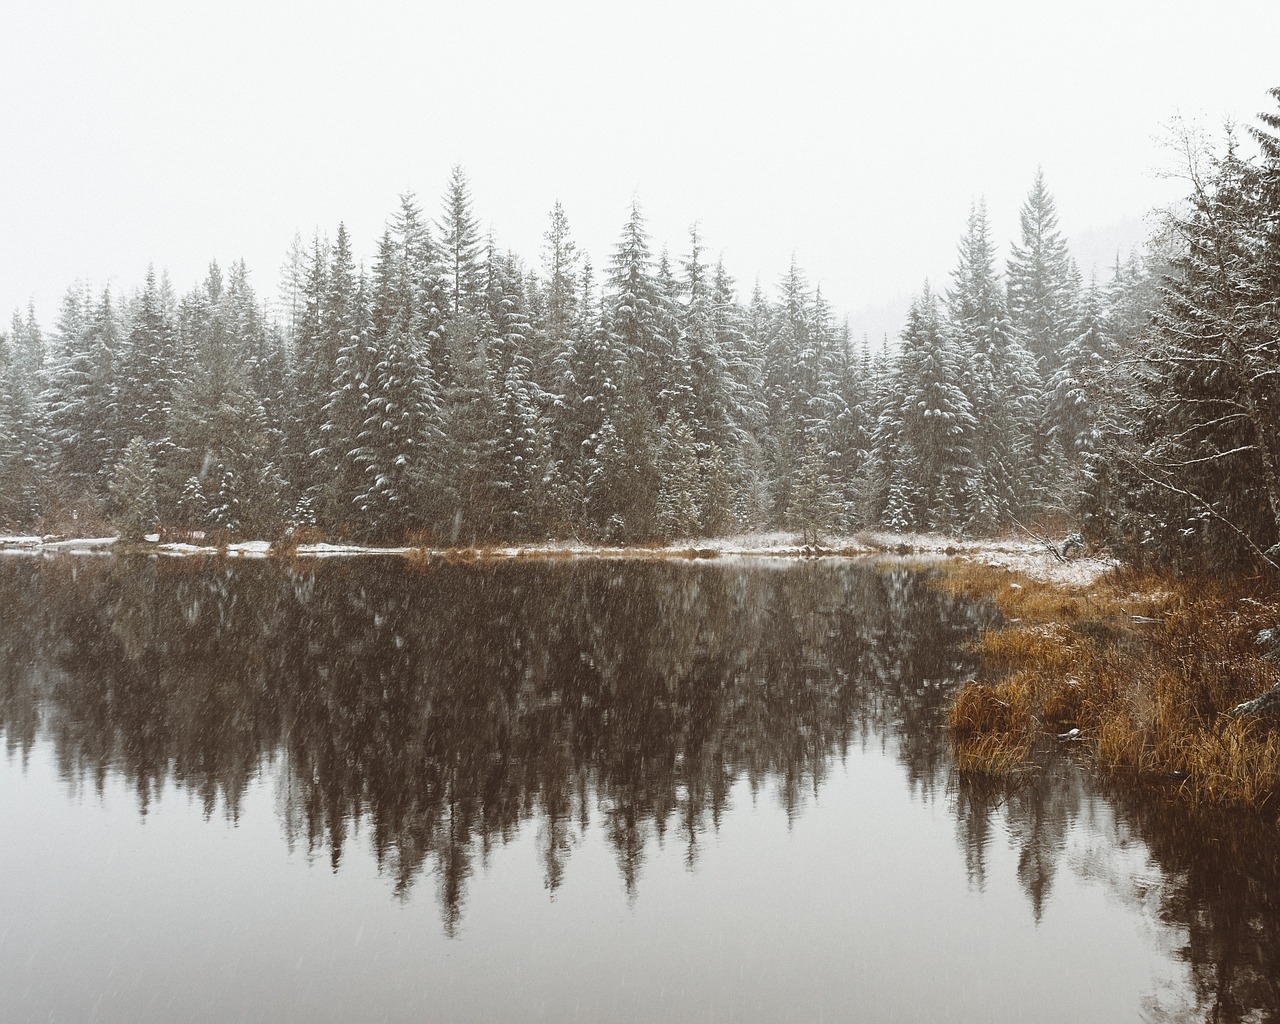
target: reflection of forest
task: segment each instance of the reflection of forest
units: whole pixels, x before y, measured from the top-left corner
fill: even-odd
[[[369,830],[379,860],[404,893],[425,868],[433,869],[447,923],[457,922],[473,857],[533,818],[549,888],[558,886],[570,850],[595,815],[615,848],[625,886],[633,889],[649,839],[674,827],[693,860],[702,830],[714,826],[736,779],[775,789],[793,812],[848,743],[891,731],[915,786],[932,788],[945,770],[945,696],[964,669],[960,645],[982,614],[927,587],[917,573],[826,563],[746,568],[739,564],[638,563],[430,564],[366,560],[297,567],[267,562],[115,560],[0,563],[0,606],[9,610],[0,657],[0,717],[11,748],[27,749],[42,735],[52,738],[64,773],[93,781],[118,772],[136,789],[143,813],[161,784],[171,780],[235,815],[244,790],[269,757],[277,762],[281,812],[289,837],[338,860],[356,823]]]
[[[97,784],[117,773],[135,788],[143,814],[161,785],[172,781],[234,816],[248,784],[272,764],[286,837],[338,862],[357,824],[402,894],[423,874],[432,874],[448,930],[459,922],[474,859],[524,827],[535,829],[547,886],[554,891],[584,830],[593,820],[613,845],[624,884],[633,890],[652,840],[675,834],[694,861],[705,829],[715,828],[735,781],[774,791],[793,814],[846,746],[889,736],[917,792],[939,792],[950,774],[943,721],[950,688],[967,671],[960,645],[986,613],[952,601],[913,572],[827,562],[795,564],[588,562],[411,565],[394,559],[304,565],[127,559],[28,561],[0,561],[0,724],[15,755],[50,741],[67,778]],[[1101,795],[1069,759],[1053,758],[1032,782],[1011,789],[951,778],[950,802],[975,885],[983,885],[986,850],[999,831],[1018,848],[1018,875],[1036,918],[1043,911],[1072,829],[1081,821],[1113,830],[1116,845],[1142,843],[1161,877],[1136,879],[1089,864],[1070,864],[1152,911],[1185,941],[1193,1004],[1174,1010],[1153,999],[1151,1019],[1271,1020],[1280,1009],[1280,844],[1274,824],[1248,820],[1205,827],[1187,812],[1123,790]]]
[[[1070,868],[1155,919],[1166,933],[1177,936],[1179,948],[1172,951],[1189,968],[1186,990],[1151,995],[1143,1017],[1150,1022],[1200,1021],[1235,1022],[1280,1020],[1280,831],[1275,820],[1264,820],[1255,814],[1197,810],[1147,789],[1116,786],[1101,791],[1069,756],[1043,749],[1037,758],[1044,768],[1031,778],[1011,785],[963,777],[952,780],[951,803],[973,883],[985,883],[985,855],[1000,825],[1018,853],[1018,877],[1038,921],[1073,829],[1082,824],[1104,837],[1102,850],[1071,860]],[[1123,854],[1137,845],[1145,852],[1138,872]]]

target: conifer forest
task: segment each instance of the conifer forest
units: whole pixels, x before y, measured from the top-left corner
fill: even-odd
[[[726,273],[695,225],[684,239],[659,246],[634,202],[611,253],[597,264],[575,244],[567,205],[552,208],[541,253],[516,255],[482,235],[465,171],[456,166],[438,205],[401,195],[369,266],[358,265],[345,226],[290,247],[276,297],[267,300],[260,269],[212,263],[200,285],[180,295],[160,269],[126,292],[71,285],[51,325],[20,311],[0,339],[0,529],[65,533],[112,530],[128,540],[158,531],[276,539],[306,530],[335,539],[463,545],[550,539],[622,544],[788,528],[811,538],[869,527],[980,536],[1013,529],[1074,531],[1134,562],[1280,562],[1280,87],[1253,124],[1206,145],[1184,138],[1185,202],[1165,213],[1150,245],[1087,275],[1072,262],[1049,183],[1038,174],[1022,203],[1018,239],[994,239],[983,201],[957,213],[958,252],[949,280],[923,282],[898,338],[854,337],[795,261],[778,283],[746,289]]]

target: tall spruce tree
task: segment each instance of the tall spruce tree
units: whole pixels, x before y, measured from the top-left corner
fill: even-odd
[[[449,315],[456,320],[480,302],[483,295],[481,252],[482,245],[478,227],[473,213],[469,182],[461,166],[456,164],[452,169],[445,195],[442,214],[438,226],[440,233],[439,243],[448,291]]]
[[[1042,383],[1034,359],[1014,333],[994,265],[994,252],[984,202],[978,202],[971,212],[946,304],[965,364],[964,387],[978,426],[972,444],[978,472],[971,517],[975,530],[995,530],[1024,515],[1038,497],[1043,483],[1042,468],[1038,462],[1036,440],[1041,414]]]
[[[893,401],[886,412],[885,430],[893,432],[894,454],[889,463],[884,517],[894,528],[958,532],[969,526],[981,477],[972,447],[979,428],[969,400],[959,383],[962,379],[960,354],[951,333],[941,318],[936,298],[926,282],[922,295],[911,305],[902,337],[902,345],[897,365]]]
[[[1047,188],[1042,170],[1038,168],[1033,185],[1020,211],[1020,243],[1013,246],[1007,269],[1008,310],[1011,324],[1021,343],[1035,358],[1042,377],[1048,379],[1057,368],[1072,337],[1077,291],[1077,273],[1059,229],[1055,203]]]
[[[44,454],[44,432],[39,399],[39,379],[44,359],[43,336],[35,319],[34,310],[29,306],[25,321],[15,310],[11,332],[7,337],[0,330],[0,522],[11,528],[32,528],[43,506],[42,494],[47,489],[40,472]]]
[[[1223,153],[1201,153],[1188,138],[1186,175],[1191,187],[1188,214],[1174,216],[1176,228],[1185,242],[1163,289],[1142,381],[1144,396],[1134,437],[1138,446],[1126,461],[1135,485],[1131,487],[1129,536],[1141,536],[1149,554],[1162,558],[1207,557],[1219,563],[1242,557],[1265,557],[1280,565],[1280,423],[1280,406],[1274,382],[1280,361],[1280,335],[1266,241],[1278,213],[1264,170],[1241,154],[1230,136]]]

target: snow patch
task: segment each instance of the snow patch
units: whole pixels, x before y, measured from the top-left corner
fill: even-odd
[[[393,548],[322,543],[298,545],[294,550],[296,554],[301,556],[324,557],[370,555],[407,555],[418,549],[403,547]]]
[[[157,549],[158,553],[177,556],[193,554],[206,555],[217,554],[217,548],[180,542],[161,544]]]
[[[247,558],[265,558],[269,554],[271,546],[269,541],[249,541],[226,545],[226,550],[228,555]]]

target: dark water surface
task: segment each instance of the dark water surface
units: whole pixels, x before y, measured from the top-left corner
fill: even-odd
[[[972,670],[963,647],[987,612],[946,597],[909,569],[828,562],[429,564],[368,560],[305,563],[3,557],[0,570],[0,1021],[1268,1021],[1280,1018],[1280,847],[1274,822],[1204,820],[1166,802],[1101,786],[1065,758],[1013,791],[960,779],[950,766],[944,715],[952,688]]]

